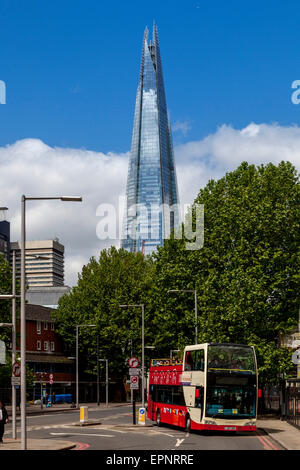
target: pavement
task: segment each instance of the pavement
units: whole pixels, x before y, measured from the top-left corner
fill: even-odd
[[[258,419],[257,424],[258,430],[262,430],[268,434],[273,440],[279,444],[286,450],[300,450],[300,429],[299,429],[285,421],[278,419],[271,418],[273,419]]]
[[[258,431],[262,431],[269,435],[274,441],[287,450],[300,450],[300,429],[284,421],[277,418],[260,418],[257,421],[257,427]],[[78,444],[74,442],[60,440],[46,439],[27,439],[27,450],[66,450],[78,448]],[[70,404],[57,404],[48,409],[44,406],[42,410],[40,405],[28,405],[26,408],[28,415],[35,415],[43,413],[68,412],[75,409],[72,409]],[[20,439],[5,438],[4,434],[3,444],[0,444],[0,450],[21,450],[21,443]],[[108,407],[111,408],[119,407],[128,405],[130,403],[110,403]],[[89,409],[96,408],[98,404],[92,404],[80,405],[83,406],[88,406]],[[95,424],[95,420],[90,420],[84,425]],[[101,403],[99,409],[106,409],[106,405]],[[8,415],[11,416],[11,407],[7,406]],[[20,413],[17,409],[17,418]]]

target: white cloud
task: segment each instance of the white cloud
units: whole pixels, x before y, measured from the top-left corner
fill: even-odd
[[[106,154],[80,149],[67,149],[50,147],[38,139],[25,139],[4,147],[0,147],[0,205],[9,207],[12,240],[18,240],[20,236],[20,205],[21,195],[40,196],[81,195],[84,203],[64,203],[60,201],[28,201],[26,213],[27,240],[59,238],[65,246],[65,283],[72,286],[77,280],[77,274],[92,255],[98,256],[100,250],[113,244],[119,246],[118,240],[100,241],[96,235],[96,228],[100,218],[95,215],[98,205],[102,203],[111,204],[118,208],[119,197],[125,193],[128,165],[128,153],[120,154],[111,153]],[[180,199],[181,203],[192,203],[199,190],[212,178],[217,179],[235,168],[243,161],[256,164],[272,162],[276,164],[283,160],[290,160],[300,172],[300,128],[296,126],[283,127],[276,124],[270,125],[252,123],[240,130],[224,125],[215,132],[202,140],[190,142],[175,148],[175,156]]]
[[[208,180],[221,178],[226,172],[234,170],[243,160],[257,165],[272,162],[276,164],[283,160],[291,162],[300,172],[300,129],[297,125],[284,127],[277,124],[268,125],[252,123],[240,130],[224,124],[214,134],[210,134],[202,140],[190,142],[179,146],[175,149],[177,168],[179,191],[182,203],[188,203],[194,199],[200,188],[204,186]]]
[[[52,148],[37,139],[26,139],[0,149],[0,196],[1,204],[9,207],[9,218],[11,222],[11,241],[20,240],[20,203],[22,194],[33,197],[71,195],[83,196],[83,203],[54,201],[26,201],[26,218],[27,240],[60,238],[61,243],[65,245],[65,284],[72,285],[77,279],[77,273],[81,266],[89,260],[92,255],[98,256],[101,249],[114,244],[118,245],[118,240],[100,241],[96,235],[96,226],[99,220],[96,216],[96,209],[100,203],[109,203],[117,207],[119,195],[125,193],[128,158],[127,154],[106,154],[85,150],[56,148]]]
[[[190,122],[186,121],[175,121],[172,125],[172,131],[175,132],[180,132],[185,136],[191,128]]]

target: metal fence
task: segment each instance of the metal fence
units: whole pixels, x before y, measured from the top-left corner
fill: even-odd
[[[287,381],[286,392],[286,410],[285,417],[288,422],[296,427],[300,428],[300,379],[291,379]]]

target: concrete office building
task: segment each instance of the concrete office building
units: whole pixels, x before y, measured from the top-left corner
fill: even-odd
[[[10,251],[10,224],[6,219],[6,213],[8,209],[5,207],[0,207],[0,254],[3,254],[5,258],[9,261]]]
[[[26,241],[25,258],[25,269],[26,283],[29,287],[51,287],[64,286],[64,246],[56,239],[54,240],[30,241]],[[18,242],[13,242],[10,244],[11,254],[14,249],[16,253],[16,265],[17,277],[20,277],[21,256],[20,243]]]

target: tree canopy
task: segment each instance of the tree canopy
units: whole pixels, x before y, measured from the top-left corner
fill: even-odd
[[[109,359],[111,373],[121,377],[124,370],[129,369],[125,364],[125,360],[131,353],[140,354],[141,350],[141,309],[137,308],[122,309],[119,305],[147,303],[147,298],[152,280],[151,276],[152,264],[151,258],[146,258],[140,253],[136,254],[130,253],[123,249],[118,250],[113,247],[108,250],[102,250],[98,261],[93,256],[87,265],[83,267],[82,272],[79,276],[77,285],[66,295],[59,300],[59,305],[54,317],[58,320],[58,331],[64,339],[71,353],[75,354],[75,341],[76,325],[95,324],[97,328],[85,327],[79,327],[79,349],[82,362],[88,355],[87,371],[96,371],[96,353],[97,333],[99,336],[99,346],[101,357]],[[145,316],[146,333],[144,337],[149,337],[149,316],[146,309]]]
[[[12,294],[12,274],[11,269],[8,262],[4,256],[4,255],[0,254],[0,294]],[[6,300],[0,299],[0,322],[6,322],[11,323],[11,300]],[[11,331],[6,328],[0,328],[0,339],[8,345],[11,341]]]
[[[102,251],[98,260],[92,257],[79,276],[78,283],[71,292],[60,299],[56,317],[59,323],[59,331],[71,349],[75,347],[75,326],[79,324],[96,324],[100,335],[100,346],[102,357],[109,357],[116,374],[124,370],[124,360],[130,355],[132,339],[134,353],[140,353],[141,343],[141,309],[119,309],[120,304],[145,304],[145,343],[156,347],[155,354],[168,357],[171,349],[181,349],[188,344],[194,344],[195,335],[194,297],[192,293],[167,293],[171,289],[196,289],[198,297],[198,342],[230,342],[255,345],[257,353],[260,375],[263,380],[276,380],[280,374],[289,373],[292,366],[290,350],[278,346],[279,333],[287,333],[297,324],[299,307],[300,193],[299,177],[294,167],[289,162],[282,162],[277,166],[272,164],[256,166],[244,162],[234,171],[228,173],[218,181],[212,180],[200,191],[193,204],[204,204],[204,246],[198,250],[186,250],[186,240],[172,237],[150,257],[145,257],[140,253],[135,254],[113,248]],[[96,332],[89,328],[82,328],[80,335],[80,351],[85,357],[88,371],[95,370]]]

